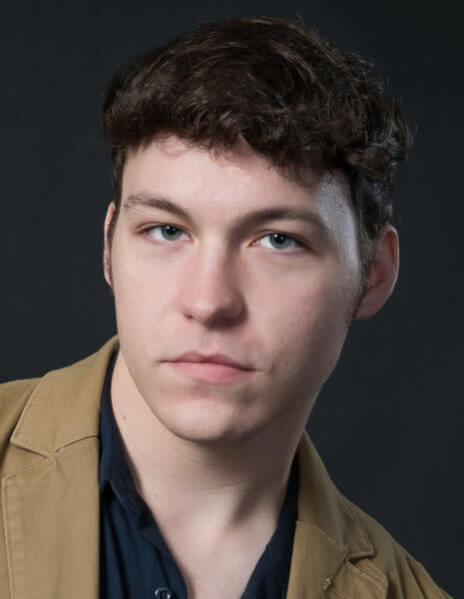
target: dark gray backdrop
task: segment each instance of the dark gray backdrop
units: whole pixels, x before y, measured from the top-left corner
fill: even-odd
[[[416,132],[415,147],[398,180],[395,191],[396,219],[401,239],[401,264],[399,285],[384,311],[372,320],[354,325],[338,368],[320,396],[308,427],[335,481],[344,493],[383,523],[401,543],[427,567],[437,582],[456,596],[460,596],[461,541],[464,531],[462,512],[462,463],[463,379],[461,339],[463,331],[462,228],[463,46],[459,2],[422,3],[350,0],[216,2],[201,0],[191,3],[113,2],[16,3],[2,8],[0,29],[1,51],[1,208],[0,381],[39,375],[52,368],[65,365],[95,351],[115,330],[112,300],[103,279],[101,263],[103,216],[111,197],[109,163],[106,151],[98,140],[99,109],[106,81],[117,67],[131,57],[202,21],[223,17],[268,15],[293,17],[297,14],[327,37],[374,60],[403,104]]]

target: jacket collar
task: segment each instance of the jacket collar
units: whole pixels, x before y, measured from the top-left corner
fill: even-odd
[[[67,367],[51,371],[41,378],[29,398],[11,438],[11,443],[15,446],[44,456],[48,456],[68,445],[86,438],[99,436],[99,424],[100,399],[107,367],[111,354],[118,347],[119,341],[115,335],[97,352],[78,362]]]
[[[298,520],[306,525],[316,528],[329,538],[340,550],[348,560],[371,556],[375,553],[373,546],[365,531],[348,502],[339,492],[332,481],[319,455],[306,432],[300,442],[298,450],[300,465],[300,491],[298,501]]]
[[[378,570],[375,580],[372,576],[372,571],[362,571],[349,565],[352,560],[372,557],[376,552],[366,532],[349,503],[339,492],[330,478],[321,460],[308,435],[304,433],[299,445],[300,482],[298,500],[298,517],[296,526],[287,599],[327,599],[326,591],[331,588],[337,596],[376,599],[385,599],[388,585],[384,574]]]

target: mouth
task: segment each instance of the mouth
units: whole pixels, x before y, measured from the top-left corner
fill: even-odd
[[[178,361],[167,362],[174,372],[180,376],[211,383],[222,384],[231,383],[242,380],[252,374],[252,370],[226,364],[213,362],[185,361],[178,360]]]

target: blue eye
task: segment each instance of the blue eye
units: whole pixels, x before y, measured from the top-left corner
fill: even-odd
[[[172,225],[167,224],[165,225],[158,225],[151,227],[146,231],[149,235],[151,237],[157,240],[166,241],[176,241],[183,232],[182,230]],[[162,237],[157,236],[153,233],[157,230],[160,230]]]
[[[290,248],[300,247],[300,243],[293,238],[287,235],[278,232],[274,232],[266,235],[260,239],[269,238],[272,244],[272,249],[289,249],[289,242],[290,244]]]
[[[154,225],[146,229],[144,232],[147,236],[156,241],[166,242],[167,241],[176,241],[180,239],[182,234],[186,234],[183,230],[175,226],[168,224],[163,224],[161,225]],[[287,250],[302,247],[300,242],[299,242],[291,236],[278,232],[272,232],[261,237],[258,241],[269,239],[269,243],[265,247],[275,250]]]

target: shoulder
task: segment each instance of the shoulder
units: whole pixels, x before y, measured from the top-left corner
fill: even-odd
[[[385,574],[388,580],[388,599],[451,599],[449,595],[436,585],[423,566],[408,553],[390,534],[381,524],[341,494],[346,507],[359,522],[366,532],[374,548],[375,554],[368,558],[363,559],[353,565],[361,570],[375,567]]]
[[[101,389],[108,362],[113,351],[118,348],[119,341],[117,336],[113,336],[96,352],[67,366],[48,371],[41,377],[17,380],[0,384],[0,438],[3,438],[5,431],[11,428],[11,424],[17,422],[21,416],[22,412],[32,395],[38,395],[36,401],[40,409],[53,409],[60,405],[65,403],[67,398],[81,396],[85,397],[98,395]]]
[[[11,423],[16,423],[30,395],[39,382],[41,378],[31,378],[2,383],[0,385],[0,433],[3,437],[4,429],[8,429]]]
[[[361,598],[374,596],[379,599],[450,599],[448,595],[437,586],[421,564],[412,557],[385,529],[382,525],[345,497],[334,484],[309,436],[305,432],[299,447],[300,476],[298,516],[303,528],[301,537],[304,541],[300,546],[300,556],[319,554],[325,560],[327,576],[325,584],[334,597],[357,597]],[[310,577],[302,570],[301,579],[308,581]],[[333,573],[329,572],[329,565],[335,569]],[[333,564],[338,564],[337,570]]]

